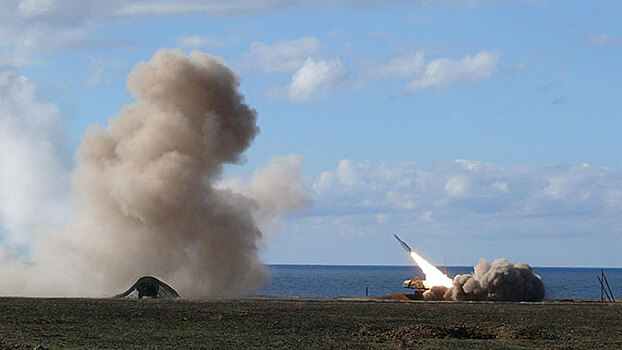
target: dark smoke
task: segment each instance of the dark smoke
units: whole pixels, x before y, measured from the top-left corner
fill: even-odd
[[[281,212],[295,209],[308,200],[299,173],[301,161],[295,154],[270,164],[280,171],[263,171],[282,179],[276,191],[262,190],[262,183],[272,189],[274,181],[258,181],[253,188],[258,197],[218,185],[224,164],[239,162],[259,131],[256,122],[256,112],[247,105],[238,90],[238,78],[217,58],[199,53],[188,56],[176,50],[160,50],[150,61],[139,63],[130,74],[127,85],[136,102],[123,108],[119,114],[111,118],[106,129],[92,127],[85,135],[77,154],[77,165],[73,177],[73,201],[75,213],[67,228],[54,232],[39,233],[30,248],[30,262],[23,263],[0,254],[0,293],[30,295],[113,295],[129,286],[141,275],[154,275],[171,284],[185,297],[232,296],[250,293],[263,287],[268,277],[258,256],[258,245],[263,236],[258,223],[259,217],[278,216]]]
[[[491,265],[484,259],[480,259],[472,274],[455,275],[452,288],[437,286],[424,293],[424,300],[450,300],[461,301],[465,300],[514,301],[541,301],[545,295],[545,290],[541,278],[534,273],[530,265],[523,263],[510,264],[506,259],[497,259]]]

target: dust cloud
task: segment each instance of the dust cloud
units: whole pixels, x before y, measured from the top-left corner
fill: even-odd
[[[77,152],[77,163],[72,176],[70,201],[71,213],[64,224],[37,230],[25,255],[0,247],[0,295],[67,295],[94,296],[113,295],[126,288],[142,275],[154,275],[171,284],[185,297],[228,296],[244,295],[262,289],[268,278],[258,253],[265,229],[286,212],[297,209],[309,201],[300,173],[302,161],[296,154],[276,159],[247,184],[240,182],[235,186],[221,186],[223,165],[243,162],[243,154],[258,134],[257,113],[247,105],[238,90],[238,77],[218,58],[200,53],[185,54],[175,50],[159,50],[150,61],[139,63],[128,76],[127,88],[136,102],[123,107],[119,114],[110,119],[106,128],[94,126],[87,131]]]

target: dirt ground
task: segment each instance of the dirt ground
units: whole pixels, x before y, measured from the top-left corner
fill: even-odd
[[[303,300],[274,298],[223,300],[152,300],[0,298],[0,349],[54,349],[58,348],[87,349],[103,348],[112,349],[433,349],[622,349],[622,304],[605,304],[590,302],[501,303],[435,303],[403,301],[312,299]]]

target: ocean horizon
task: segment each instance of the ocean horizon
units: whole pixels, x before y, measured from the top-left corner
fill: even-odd
[[[337,297],[364,296],[367,290],[368,296],[379,296],[395,293],[409,293],[413,291],[402,287],[403,281],[418,276],[423,279],[423,275],[417,266],[399,265],[338,265],[298,264],[266,264],[271,280],[264,290],[257,294],[272,296],[305,297]],[[603,269],[615,297],[622,295],[622,268],[578,267],[533,267],[534,272],[540,276],[546,288],[545,299],[599,299],[601,295],[601,289],[597,278]],[[451,278],[458,274],[473,273],[473,266],[447,266],[447,275]]]

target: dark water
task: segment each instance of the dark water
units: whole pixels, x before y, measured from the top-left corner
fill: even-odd
[[[325,297],[358,296],[365,295],[365,290],[368,286],[370,296],[379,296],[399,292],[406,292],[410,290],[402,288],[403,280],[412,278],[416,275],[421,275],[418,269],[414,266],[350,266],[308,265],[268,265],[273,280],[261,294],[275,296]],[[600,286],[596,277],[600,275],[600,268],[554,268],[540,267],[533,270],[540,275],[545,286],[547,299],[570,298],[600,298]],[[622,297],[622,269],[609,268],[604,270],[615,297]],[[454,266],[446,269],[451,278],[456,274],[471,273],[474,267]]]

